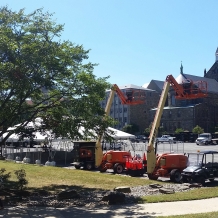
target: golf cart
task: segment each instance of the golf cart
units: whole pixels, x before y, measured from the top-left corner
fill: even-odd
[[[217,176],[218,178],[218,152],[216,151],[200,151],[196,153],[188,153],[188,160],[189,162],[188,167],[183,170],[181,174],[182,176],[182,182],[186,182],[193,183],[193,182],[200,183],[204,186],[205,185],[205,181],[208,180],[212,182]]]

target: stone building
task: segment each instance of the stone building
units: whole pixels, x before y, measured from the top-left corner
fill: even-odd
[[[175,100],[175,93],[172,86],[169,91],[167,100],[164,109],[160,124],[163,128],[163,130],[169,133],[175,133],[176,128],[181,128],[184,130],[191,132],[193,128],[197,125],[203,128],[205,132],[214,132],[214,128],[218,126],[218,49],[216,55],[216,61],[213,65],[208,72],[204,71],[204,76],[202,77],[191,75],[185,74],[184,75],[182,65],[180,75],[175,79],[179,84],[188,79],[193,81],[206,81],[207,85],[207,90],[208,96],[204,98],[180,100]],[[157,109],[151,109],[150,114],[150,122],[152,123]],[[158,91],[160,89],[155,89]]]
[[[155,108],[157,106],[159,99],[159,94],[157,91],[130,84],[131,85],[121,86],[119,88],[124,94],[126,90],[140,90],[140,91],[145,97],[145,101],[143,104],[133,105],[123,105],[119,97],[115,92],[115,94],[111,107],[110,112],[110,116],[119,122],[115,125],[113,127],[117,129],[122,129],[125,125],[134,124],[138,126],[139,128],[139,133],[143,133],[145,129],[149,126],[150,122],[149,116],[150,110],[151,108]],[[105,109],[107,102],[110,92],[111,91],[107,91],[106,94],[106,99],[101,102],[101,107]]]
[[[192,133],[193,128],[197,125],[203,128],[205,132],[214,132],[214,128],[218,126],[218,47],[215,54],[215,62],[208,71],[204,70],[203,77],[183,73],[183,68],[181,64],[180,73],[175,79],[180,84],[182,84],[184,80],[201,81],[206,81],[207,85],[207,90],[208,96],[204,98],[180,100],[175,100],[175,93],[173,87],[170,88],[163,112],[161,119],[160,126],[162,126],[164,131],[173,134],[177,128],[181,128]],[[135,89],[142,90],[145,94],[145,103],[138,105],[122,105],[119,97],[115,95],[110,112],[111,117],[119,121],[119,123],[113,127],[121,130],[126,124],[135,124],[139,127],[140,133],[143,133],[145,129],[153,122],[160,96],[164,85],[164,81],[152,80],[148,83],[143,85],[144,86],[129,85],[118,87],[124,92],[128,89]],[[105,100],[101,102],[101,106],[105,108],[109,94],[107,90],[107,96]]]

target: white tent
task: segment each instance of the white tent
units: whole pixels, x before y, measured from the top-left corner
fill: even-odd
[[[108,127],[108,131],[109,130],[114,132],[114,135],[111,135],[113,138],[118,140],[121,139],[126,139],[135,138],[135,135],[130,134],[122,131],[120,130],[115,129],[111,127]]]
[[[133,135],[111,127],[108,127],[108,130],[113,133],[109,135],[116,140],[122,140],[126,139],[135,138],[135,136]],[[46,131],[43,133],[41,133],[37,131],[33,133],[35,136],[33,140],[38,142],[46,140],[46,138],[53,138],[51,133],[50,131]],[[43,122],[40,118],[36,118],[35,122],[30,122],[27,124],[27,128],[34,128],[39,127],[42,123]],[[12,134],[7,141],[8,142],[17,142],[19,139],[18,135],[14,134]],[[85,131],[83,127],[80,127],[79,132],[82,134],[84,134],[84,130]],[[15,128],[20,125],[20,124],[17,125],[8,129],[9,130],[17,129]],[[90,134],[91,133],[96,136],[95,132],[92,130],[90,130]],[[29,139],[24,139],[27,140]]]

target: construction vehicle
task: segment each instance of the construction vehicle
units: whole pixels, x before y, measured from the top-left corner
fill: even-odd
[[[147,162],[146,155],[144,152],[143,158],[139,157],[133,157],[131,160],[130,158],[126,160],[126,167],[125,165],[126,170],[126,174],[132,176],[143,176],[147,171]]]
[[[204,81],[200,81],[194,82],[190,80],[185,80],[182,84],[178,84],[172,75],[167,75],[166,79],[158,105],[152,126],[149,138],[149,142],[147,148],[147,172],[149,179],[155,180],[159,177],[170,177],[171,181],[178,182],[181,180],[181,171],[187,167],[188,157],[183,154],[177,154],[165,153],[160,155],[156,154],[157,146],[156,138],[160,124],[160,122],[170,85],[174,88],[175,92],[175,98],[180,100],[202,98],[207,96],[207,83]]]
[[[125,170],[126,160],[128,159],[132,159],[131,153],[127,151],[118,151],[110,150],[103,154],[102,162],[101,163],[99,167],[100,172],[104,172],[108,169],[113,169],[114,171],[114,173],[120,174]]]
[[[74,147],[72,151],[71,151],[73,155],[73,161],[72,165],[77,169],[84,168],[82,169],[90,170],[94,169],[95,165],[95,142],[87,141],[83,141],[79,142],[74,142]]]
[[[100,172],[104,172],[108,169],[113,169],[115,174],[116,173],[122,173],[125,168],[126,159],[132,158],[130,152],[124,151],[118,151],[110,150],[103,154],[101,142],[103,137],[104,136],[100,135],[96,143],[95,161],[95,165],[98,169],[99,167]],[[128,89],[125,93],[122,92],[116,84],[114,84],[111,89],[111,90],[107,103],[105,110],[105,116],[109,116],[110,109],[114,98],[115,93],[118,93],[117,94],[120,99],[122,104],[129,105],[136,105],[141,104],[145,102],[145,98],[141,90]]]
[[[102,145],[102,141],[103,135],[100,135],[96,142],[82,142],[74,143],[74,156],[72,165],[77,169],[83,168],[84,169],[89,170],[97,168],[101,171],[99,172],[104,172],[108,169],[113,169],[115,173],[122,173],[125,167],[126,158],[131,158],[131,154],[126,151],[118,151],[110,150],[103,154]],[[120,99],[122,104],[131,105],[136,105],[144,103],[145,99],[142,91],[141,90],[127,89],[124,94],[115,83],[111,89],[111,91],[107,103],[105,110],[105,116],[109,116],[109,114],[112,103],[115,94],[116,92]]]

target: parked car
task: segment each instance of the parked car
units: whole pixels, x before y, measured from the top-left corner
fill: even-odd
[[[169,135],[163,135],[160,137],[156,138],[156,142],[159,143],[159,142],[162,143],[166,142],[171,143],[176,143],[176,137],[173,137]]]
[[[218,152],[216,151],[200,151],[202,152],[192,153],[188,153],[188,158],[189,166],[183,170],[181,174],[182,176],[182,182],[187,182],[191,183],[193,182],[200,183],[205,186],[205,180],[214,181],[214,179],[218,177]]]
[[[140,135],[138,136],[136,136],[136,140],[138,140],[138,142],[144,142],[142,143],[148,142],[148,138],[146,136]]]
[[[212,137],[211,133],[203,133],[199,135],[195,142],[196,142],[197,145],[204,145],[213,144]]]
[[[145,136],[139,135],[134,138],[129,139],[131,140],[129,141],[134,142],[141,143],[139,142],[144,143],[148,142],[148,138]]]

